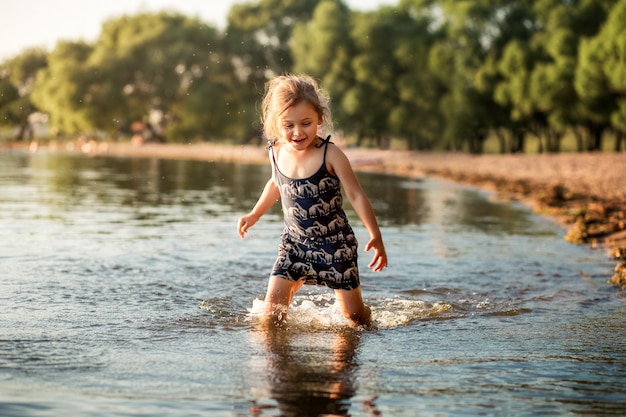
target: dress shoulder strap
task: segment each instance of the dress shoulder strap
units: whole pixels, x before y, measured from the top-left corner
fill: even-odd
[[[277,141],[277,139],[272,139],[274,140],[268,140],[267,142],[268,144],[265,149],[269,151],[270,150],[271,150],[276,143]]]
[[[276,139],[268,141],[268,146],[266,146],[266,150],[268,151],[270,155],[272,168],[275,170],[277,169],[277,163],[275,154],[274,149],[274,145],[276,144],[277,140]]]
[[[325,164],[326,159],[326,155],[328,147],[328,144],[333,142],[330,141],[331,135],[329,135],[324,139],[322,139],[322,143],[318,145],[315,146],[320,147],[324,146],[324,151],[323,160]]]

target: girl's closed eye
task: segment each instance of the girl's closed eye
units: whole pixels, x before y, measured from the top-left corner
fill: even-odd
[[[284,126],[283,124],[283,129],[287,130],[291,130],[294,129],[295,125],[291,124],[285,124]],[[300,124],[303,127],[308,127],[312,125],[312,122],[304,122]]]

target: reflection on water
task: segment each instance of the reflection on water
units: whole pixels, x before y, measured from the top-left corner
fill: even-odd
[[[360,182],[372,197],[376,212],[382,219],[385,226],[392,226],[430,224],[459,229],[473,228],[486,233],[518,233],[534,229],[532,218],[526,209],[508,203],[489,200],[486,195],[470,188],[464,188],[446,181],[418,180],[405,180],[397,181],[391,177],[384,175],[371,174],[360,176]]]
[[[111,158],[83,158],[72,155],[59,155],[49,156],[36,154],[2,159],[1,163],[16,176],[4,180],[22,184],[5,197],[5,203],[20,204],[19,192],[42,194],[37,202],[50,210],[49,216],[59,216],[71,207],[83,206],[95,211],[110,214],[110,208],[118,206],[134,207],[138,218],[148,219],[156,214],[149,207],[173,206],[192,209],[201,204],[207,216],[218,216],[224,212],[238,212],[247,210],[253,205],[270,173],[269,167],[264,165],[238,165],[200,161]],[[475,192],[446,182],[397,180],[386,175],[369,174],[360,176],[361,183],[370,195],[382,224],[386,226],[418,225],[423,223],[438,224],[444,227],[473,227],[487,233],[518,232],[534,227],[526,211],[509,204],[488,201]],[[280,215],[279,205],[275,205],[271,212]]]
[[[64,204],[94,204],[92,208],[98,208],[97,203],[134,206],[170,204],[192,205],[196,202],[204,199],[204,193],[209,192],[213,201],[224,208],[235,209],[247,207],[250,197],[270,174],[266,166],[258,165],[238,165],[192,161],[149,159],[103,158],[83,158],[72,155],[59,155],[49,156],[36,154],[9,158],[3,158],[1,162],[5,170],[21,170],[14,177],[6,180],[19,181],[25,186],[44,187],[60,199],[46,202]]]
[[[626,409],[622,386],[626,376],[626,311],[623,294],[605,282],[614,266],[601,253],[563,243],[563,231],[519,205],[490,200],[484,192],[433,179],[412,180],[377,174],[358,174],[379,216],[391,264],[383,274],[372,274],[364,266],[371,254],[361,253],[363,294],[373,313],[374,331],[356,331],[347,326],[335,307],[332,291],[305,286],[294,299],[287,328],[259,328],[252,314],[255,301],[264,295],[282,224],[280,205],[276,205],[242,242],[234,231],[237,218],[252,207],[270,175],[269,166],[169,160],[109,158],[66,155],[6,153],[0,155],[0,415],[210,415],[214,416],[285,415],[533,415],[557,414],[623,415]],[[360,242],[368,237],[354,212],[347,210]]]
[[[292,329],[278,327],[271,323],[260,324],[249,333],[253,349],[258,352],[251,357],[251,368],[260,374],[254,392],[255,400],[251,411],[255,414],[274,409],[278,410],[282,416],[316,416],[327,415],[348,416],[352,398],[356,393],[357,382],[354,376],[359,364],[356,358],[361,335],[356,331],[348,328],[332,332],[299,332]],[[368,407],[375,408],[374,402],[369,402]]]

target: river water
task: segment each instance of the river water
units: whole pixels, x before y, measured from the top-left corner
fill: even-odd
[[[626,415],[626,305],[623,293],[606,283],[614,265],[603,251],[567,244],[559,227],[518,204],[494,200],[489,194],[436,179],[417,180],[363,172],[358,175],[378,214],[391,264],[382,274],[366,270],[369,254],[361,253],[363,295],[373,311],[374,329],[352,329],[337,311],[331,291],[306,286],[297,294],[284,327],[263,326],[256,316],[275,255],[282,219],[278,204],[241,241],[235,231],[236,219],[253,205],[270,173],[268,166],[192,161],[93,157],[58,154],[0,153],[0,416],[125,416],[129,415],[314,416]],[[362,245],[368,237],[349,206],[347,211]]]

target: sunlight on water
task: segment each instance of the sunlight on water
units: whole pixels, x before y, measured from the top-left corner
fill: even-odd
[[[378,305],[372,305],[372,316],[377,328],[386,328],[386,329],[408,325],[417,320],[422,320],[430,318],[436,318],[452,310],[451,304],[438,302],[431,304],[420,300],[398,299],[385,299]]]
[[[520,205],[495,201],[483,192],[428,178],[417,181],[376,174],[359,174],[359,180],[377,210],[391,266],[379,275],[362,267],[363,299],[372,311],[373,328],[354,328],[341,314],[332,289],[304,286],[296,295],[280,326],[264,326],[267,306],[262,300],[282,227],[280,204],[272,208],[243,242],[236,234],[236,219],[254,205],[271,172],[270,167],[203,162],[14,153],[0,155],[0,323],[0,416],[71,415],[103,416],[154,415],[238,417],[280,415],[396,416],[435,415],[626,415],[622,381],[626,380],[625,295],[605,282],[615,266],[599,251],[564,243],[562,230]],[[367,241],[367,232],[349,206],[347,212],[360,243]],[[362,253],[361,266],[369,261],[371,254]]]

